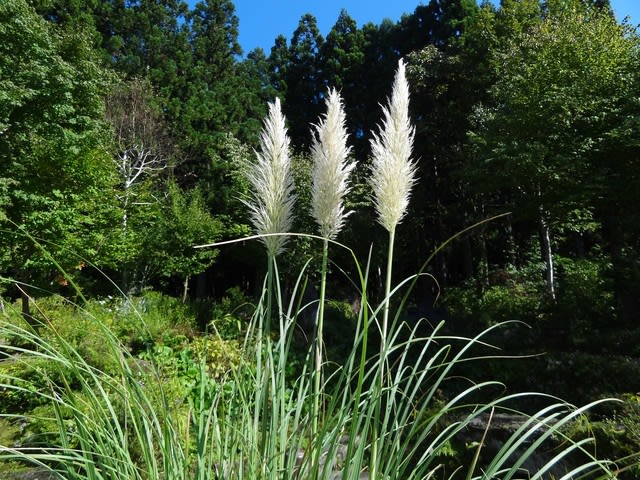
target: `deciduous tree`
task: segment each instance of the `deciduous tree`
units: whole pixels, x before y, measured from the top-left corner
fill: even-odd
[[[536,220],[539,225],[542,257],[545,261],[547,290],[552,299],[555,294],[553,255],[553,232],[580,218],[589,219],[595,205],[603,203],[592,193],[609,183],[607,172],[616,171],[620,163],[611,156],[619,146],[613,142],[622,119],[621,110],[635,109],[628,100],[635,96],[636,81],[633,74],[637,60],[637,37],[627,26],[619,25],[609,13],[577,0],[573,1],[549,3],[543,19],[513,37],[499,53],[500,64],[499,79],[491,91],[491,103],[478,108],[476,114],[477,127],[472,136],[479,153],[477,168],[484,173],[481,181],[484,186],[507,190],[518,216]],[[609,158],[607,164],[593,163],[593,158]],[[580,230],[589,226],[576,224],[571,228]],[[579,215],[569,215],[577,211],[584,212]]]
[[[103,122],[103,96],[109,74],[100,68],[85,33],[72,28],[55,27],[44,20],[23,0],[9,0],[0,4],[0,156],[3,166],[0,194],[4,205],[0,243],[3,254],[0,270],[3,276],[14,277],[21,285],[25,317],[29,318],[27,284],[45,288],[62,275],[56,268],[61,265],[68,273],[60,282],[64,284],[82,263],[77,255],[83,255],[96,263],[107,262],[113,251],[108,229],[111,225],[113,206],[103,192],[112,191],[115,180],[106,151],[105,126]]]

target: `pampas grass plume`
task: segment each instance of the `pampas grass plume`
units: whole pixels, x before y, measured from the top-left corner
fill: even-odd
[[[318,124],[314,126],[315,131],[313,137],[311,149],[313,161],[312,214],[319,227],[321,236],[330,239],[334,239],[342,228],[346,218],[350,212],[345,212],[343,198],[349,192],[348,178],[356,163],[346,162],[351,149],[347,145],[346,119],[340,94],[334,89],[330,89],[325,100],[327,111]]]
[[[252,187],[252,201],[246,202],[250,212],[250,217],[256,233],[261,235],[290,232],[293,220],[293,209],[295,202],[294,187],[289,148],[290,142],[285,124],[285,118],[281,110],[280,100],[276,98],[274,102],[269,104],[269,112],[264,121],[263,128],[260,135],[260,150],[256,152],[256,160],[249,167],[247,177]],[[282,252],[286,241],[286,236],[271,236],[261,238],[269,254],[275,256]]]
[[[405,74],[405,63],[400,59],[395,77],[391,96],[388,106],[383,106],[383,114],[384,118],[378,134],[374,133],[374,137],[371,141],[372,150],[371,183],[373,199],[379,222],[387,231],[392,232],[406,214],[412,187],[416,182],[416,164],[411,160],[412,148],[415,132],[409,120],[409,89]]]

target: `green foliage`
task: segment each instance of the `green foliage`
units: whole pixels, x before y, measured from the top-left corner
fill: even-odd
[[[38,336],[10,322],[0,323],[0,338],[19,338],[24,348],[4,345],[5,361],[46,362],[58,376],[32,392],[54,411],[49,420],[41,418],[48,410],[35,410],[27,414],[35,433],[51,430],[45,441],[61,450],[43,453],[19,448],[0,450],[3,459],[42,460],[71,478],[98,478],[93,472],[100,472],[104,478],[162,479],[167,468],[175,478],[211,478],[216,471],[224,477],[281,478],[282,472],[355,478],[370,468],[392,478],[423,478],[441,469],[441,460],[452,455],[456,437],[494,410],[512,412],[512,404],[520,395],[474,399],[486,390],[500,389],[501,385],[492,381],[466,384],[444,399],[441,393],[462,365],[483,358],[491,328],[472,338],[441,334],[442,324],[431,329],[422,337],[420,325],[390,327],[388,343],[379,355],[366,355],[370,327],[379,326],[382,306],[367,303],[365,295],[357,319],[346,304],[327,304],[327,337],[351,337],[351,346],[341,364],[323,366],[328,377],[315,377],[313,357],[308,355],[293,382],[288,378],[293,334],[296,329],[298,283],[294,286],[291,304],[285,305],[277,277],[273,306],[264,294],[248,327],[244,343],[213,337],[181,337],[173,333],[160,336],[141,358],[132,358],[107,326],[95,319],[104,351],[113,356],[112,368],[96,370],[79,351],[86,345],[70,332],[60,335],[54,324],[60,320],[43,321]],[[503,478],[514,478],[520,467],[533,453],[558,436],[566,440],[562,450],[546,456],[542,468],[562,475],[570,467],[563,461],[566,455],[581,454],[580,466],[590,471],[608,475],[607,465],[589,454],[581,444],[565,439],[563,429],[585,411],[554,400],[554,404],[527,417],[484,462],[482,471],[474,459],[464,465],[464,473],[474,480],[502,472]],[[173,304],[161,296],[148,295],[137,301],[122,301],[122,308],[140,311],[140,318]],[[279,335],[263,335],[264,315],[273,316]],[[371,455],[369,448],[372,434],[380,439],[378,455]],[[16,389],[5,376],[0,382],[3,389]],[[54,303],[49,308],[54,314],[65,307]],[[320,378],[319,397],[311,387]],[[366,288],[366,279],[359,276],[360,286]],[[529,443],[533,434],[538,435],[534,444]]]
[[[148,385],[147,399],[152,406],[146,405],[141,408],[157,408],[165,403],[179,411],[182,405],[196,397],[199,386],[199,364],[207,365],[205,375],[219,380],[240,363],[240,350],[237,340],[197,337],[190,341],[182,332],[192,335],[188,325],[193,323],[188,306],[158,294],[147,293],[144,297],[124,301],[90,302],[87,310],[78,308],[59,297],[51,297],[38,302],[38,315],[41,321],[37,335],[29,333],[29,325],[10,307],[4,311],[1,325],[3,345],[0,351],[0,395],[1,415],[10,417],[29,415],[16,441],[26,446],[50,442],[50,432],[62,427],[69,436],[68,447],[79,447],[74,422],[79,416],[91,415],[92,409],[108,409],[121,422],[126,423],[128,398],[120,396],[122,387],[111,382],[120,374],[131,375],[133,381]],[[135,345],[137,339],[146,339],[148,352],[139,359],[130,357],[124,352]],[[131,454],[138,459],[144,457],[145,446],[132,444]],[[91,393],[95,381],[102,382],[104,398]],[[127,346],[112,336],[111,328],[120,333]],[[56,399],[66,397],[71,403],[56,406]],[[121,352],[125,357],[113,356],[112,352]],[[130,441],[135,440],[135,432],[130,432]],[[111,327],[101,322],[98,317],[105,319]],[[26,325],[26,331],[17,325]]]
[[[396,22],[358,26],[345,10],[324,40],[312,15],[305,15],[290,40],[280,36],[268,59],[260,50],[239,61],[238,20],[230,0],[209,0],[190,8],[183,0],[140,2],[57,0],[34,2],[7,0],[0,5],[0,273],[0,293],[14,297],[20,293],[5,277],[68,293],[73,280],[87,292],[100,288],[85,259],[124,276],[140,295],[125,299],[90,300],[80,308],[56,296],[42,300],[33,315],[39,336],[10,327],[26,326],[14,304],[0,300],[0,312],[11,320],[0,340],[0,355],[20,353],[8,361],[0,359],[0,371],[7,384],[0,393],[2,409],[33,408],[27,429],[33,433],[58,432],[59,442],[77,448],[83,441],[99,455],[76,456],[67,477],[90,475],[95,464],[124,478],[167,478],[205,478],[217,470],[230,478],[267,476],[322,467],[313,458],[349,458],[335,463],[356,478],[370,461],[371,418],[381,430],[376,468],[404,478],[415,474],[404,461],[419,454],[412,446],[434,454],[425,463],[469,466],[480,443],[465,452],[450,434],[465,423],[446,410],[465,410],[440,395],[456,391],[462,381],[441,381],[440,373],[476,379],[490,372],[511,386],[540,387],[581,402],[603,394],[637,389],[639,263],[638,189],[638,35],[628,24],[617,25],[605,1],[502,0],[499,7],[488,2],[431,0]],[[241,199],[247,192],[242,163],[251,156],[266,101],[278,94],[285,99],[295,145],[305,147],[328,84],[342,89],[355,154],[366,178],[369,134],[379,120],[379,108],[399,56],[409,59],[413,115],[418,124],[415,158],[420,159],[420,184],[399,241],[398,272],[413,271],[416,263],[455,230],[495,212],[514,211],[508,224],[490,225],[440,253],[434,266],[457,336],[515,318],[535,327],[520,341],[504,333],[508,353],[550,351],[549,356],[518,362],[488,362],[473,370],[466,361],[447,371],[452,351],[431,348],[452,343],[436,329],[423,336],[398,335],[390,353],[388,388],[377,389],[376,374],[389,366],[357,355],[370,345],[356,334],[374,331],[380,308],[364,303],[369,317],[357,317],[346,303],[326,302],[322,395],[313,395],[312,367],[293,330],[258,339],[260,316],[277,305],[249,305],[240,290],[227,291],[223,298],[190,303],[144,290],[152,284],[187,298],[190,279],[199,273],[215,293],[237,284],[251,291],[263,263],[256,248],[192,249],[193,245],[240,237],[249,232]],[[122,208],[122,182],[113,166],[110,133],[103,120],[103,101],[113,70],[153,91],[154,120],[162,126],[144,144],[168,146],[178,165],[136,189],[134,208]],[[592,424],[575,438],[593,433],[608,458],[637,454],[637,402],[629,396],[623,407]],[[372,252],[371,276],[360,287],[373,297],[380,249],[366,202],[367,188],[358,188],[350,200],[356,213],[343,236],[361,258]],[[312,257],[306,273],[314,284],[319,269],[319,244],[300,237],[280,266],[287,297],[297,271]],[[551,231],[558,286],[555,302],[544,297],[543,265],[530,247],[541,218]],[[347,250],[335,253],[328,295],[343,299],[347,280],[335,282],[339,268],[359,275]],[[296,159],[301,205],[308,201],[308,165],[303,151]],[[272,325],[296,319],[295,304],[280,306]],[[322,406],[318,435],[308,435],[312,403]],[[514,476],[514,470],[499,471],[498,462],[483,475]],[[311,220],[300,215],[299,231],[313,231]],[[460,398],[471,404],[478,398],[472,386]],[[628,476],[637,477],[637,458],[631,456]],[[425,366],[416,360],[416,351],[435,361]],[[208,326],[214,335],[200,335],[195,326]],[[339,452],[344,434],[348,437],[347,455]],[[492,330],[486,339],[503,341],[502,334]],[[302,451],[307,467],[293,464]],[[470,465],[468,477],[481,474]]]
[[[60,296],[43,297],[37,301],[37,308],[34,316],[39,324],[50,326],[39,334],[54,345],[58,345],[60,338],[79,352],[88,364],[105,371],[111,371],[113,359],[106,355],[104,349],[104,328],[108,327],[129,351],[137,353],[148,346],[172,337],[185,338],[194,336],[196,328],[196,315],[191,306],[182,302],[178,299],[149,291],[139,297],[93,300],[86,303],[81,307]],[[3,320],[16,325],[26,326],[16,305],[7,305]],[[4,339],[10,344],[19,346],[19,338]]]
[[[173,219],[165,177],[142,185],[129,212],[130,228],[125,240],[115,226],[128,210],[103,192],[115,191],[121,196],[107,152],[101,105],[110,70],[121,74],[125,85],[142,84],[152,93],[153,117],[162,127],[145,144],[165,143],[177,163],[168,176],[176,179],[185,206],[197,203],[192,197],[202,195],[205,208],[222,226],[216,238],[234,238],[247,234],[246,217],[239,199],[247,189],[240,180],[241,160],[251,156],[267,101],[278,95],[283,99],[295,145],[302,148],[310,142],[309,124],[316,121],[327,85],[341,89],[355,158],[366,167],[370,134],[379,120],[379,107],[400,55],[408,61],[412,115],[418,127],[414,155],[420,163],[420,178],[413,209],[399,238],[399,271],[413,271],[415,258],[425,256],[457,229],[497,212],[513,210],[512,230],[480,232],[440,254],[434,267],[443,285],[457,286],[470,280],[482,285],[489,261],[499,269],[517,263],[511,256],[521,255],[536,225],[530,220],[543,215],[552,233],[552,247],[568,257],[582,255],[572,244],[574,235],[582,235],[587,245],[610,257],[612,280],[605,287],[616,295],[616,321],[632,325],[639,291],[637,260],[638,214],[625,206],[637,203],[637,180],[637,33],[627,24],[617,24],[606,1],[572,1],[506,0],[499,3],[430,0],[396,21],[360,26],[343,10],[324,39],[312,14],[304,15],[290,38],[278,37],[269,55],[257,50],[241,60],[237,34],[241,22],[229,0],[210,0],[195,5],[179,0],[140,2],[57,0],[32,2],[35,11],[22,2],[11,0],[2,9],[11,13],[3,23],[3,72],[12,74],[0,82],[0,132],[10,117],[13,125],[3,136],[15,162],[0,175],[0,218],[7,217],[38,238],[60,244],[54,256],[90,292],[92,278],[73,268],[81,262],[64,252],[75,251],[118,274],[137,291],[149,285],[177,294],[187,277],[204,268],[218,292],[238,283],[254,285],[257,254],[238,255],[232,246],[215,258],[217,269],[208,268],[215,254],[188,255],[188,234],[172,242],[174,231],[157,228],[156,219]],[[50,260],[15,232],[1,235],[0,261],[5,275],[15,277],[25,264],[25,279],[44,285],[56,281]],[[343,238],[364,256],[376,234],[369,231],[369,211],[354,216]],[[294,260],[317,255],[317,249],[301,240]],[[9,17],[24,19],[18,31]],[[41,160],[25,162],[23,152]],[[242,271],[241,280],[228,271]]]
[[[227,217],[212,215],[206,206],[203,195],[198,187],[186,191],[182,189],[173,181],[168,181],[164,186],[158,185],[155,189],[150,185],[139,186],[135,195],[137,206],[129,212],[125,235],[128,257],[123,266],[128,277],[125,288],[137,292],[152,285],[161,285],[166,286],[172,282],[179,282],[181,289],[173,288],[175,293],[179,292],[186,298],[190,278],[203,272],[213,265],[219,255],[217,250],[194,249],[195,245],[218,241],[227,231]],[[241,226],[234,225],[239,232],[243,231]]]
[[[204,271],[213,264],[218,252],[212,249],[193,249],[194,245],[205,243],[212,243],[220,239],[223,228],[220,221],[210,215],[206,208],[201,192],[197,189],[186,193],[181,191],[175,183],[169,183],[167,190],[167,199],[165,209],[159,223],[156,228],[160,235],[157,255],[151,255],[150,261],[161,266],[160,274],[165,277],[178,276],[183,278],[198,274]]]
[[[625,459],[624,464],[629,467],[629,474],[625,475],[630,478],[637,477],[640,473],[640,466],[638,460],[638,452],[640,452],[640,396],[632,394],[628,394],[622,397],[623,403],[622,408],[618,408],[612,418],[606,420],[604,426],[613,434],[609,440],[612,450],[609,454],[609,458],[616,458]],[[598,438],[597,432],[595,437]]]
[[[252,135],[240,127],[247,117],[245,107],[251,110],[256,106],[243,104],[243,94],[246,90],[234,56],[242,53],[237,40],[238,22],[233,3],[228,0],[210,0],[197,3],[194,9],[188,13],[189,37],[188,53],[190,62],[185,71],[184,83],[169,99],[169,112],[178,138],[188,138],[183,150],[188,153],[187,163],[182,168],[188,167],[200,178],[208,178],[208,162],[213,156],[223,141],[226,134],[231,133],[235,135]],[[247,91],[247,99],[255,92]]]
[[[302,149],[308,147],[311,141],[309,130],[310,124],[316,121],[322,110],[322,97],[324,90],[321,79],[319,55],[324,41],[317,24],[317,18],[308,12],[301,17],[291,39],[287,57],[289,62],[283,72],[285,76],[284,81],[287,87],[286,100],[283,104],[284,112],[289,122],[289,132],[294,148]]]
[[[48,404],[48,399],[42,396],[41,392],[47,391],[54,385],[60,384],[64,377],[64,373],[56,362],[40,359],[26,360],[3,361],[0,365],[0,381],[2,385],[0,392],[0,414],[13,414],[32,411],[35,407]]]
[[[606,263],[601,259],[590,260],[582,259],[558,258],[559,284],[558,301],[553,313],[558,325],[564,325],[569,328],[573,344],[585,346],[585,343],[592,343],[595,348],[602,339],[595,332],[606,332],[615,317],[615,300],[609,281],[611,274],[611,265]]]
[[[620,124],[624,122],[627,101],[637,88],[637,80],[632,72],[636,70],[638,37],[628,25],[620,25],[609,12],[593,8],[581,1],[550,3],[541,17],[540,2],[509,2],[501,11],[505,16],[500,20],[509,23],[510,15],[527,25],[521,28],[513,26],[512,35],[499,44],[493,53],[499,67],[497,80],[490,90],[490,99],[476,107],[475,121],[470,136],[472,162],[465,170],[471,179],[474,191],[507,199],[516,219],[538,220],[547,232],[594,231],[593,215],[610,202],[598,193],[611,186],[608,179],[616,178],[620,168],[626,168],[619,151],[628,148],[627,140],[618,135]],[[609,221],[611,211],[596,218],[604,227]],[[634,202],[632,194],[626,201]]]
[[[174,335],[167,335],[147,351],[140,354],[142,360],[152,362],[162,380],[177,389],[175,393],[178,397],[193,402],[197,400],[203,383],[212,385],[225,382],[232,370],[238,369],[242,362],[242,354],[238,340],[224,340],[216,336],[197,336],[190,340],[185,337],[181,338]],[[211,401],[212,387],[207,387],[209,401]]]
[[[622,480],[629,480],[637,478],[640,473],[640,463],[639,459],[640,445],[640,398],[633,394],[626,394],[621,399],[621,403],[612,404],[591,421],[584,420],[573,425],[570,434],[573,439],[580,439],[590,435],[594,436],[596,440],[595,447],[602,458],[616,459],[618,470],[618,478]]]
[[[357,72],[361,71],[364,58],[364,36],[362,30],[358,29],[355,21],[344,8],[340,13],[335,23],[321,47],[322,75],[325,83],[344,93],[353,93],[360,83],[360,79],[356,77]],[[347,114],[348,119],[354,117]],[[357,106],[350,106],[355,110]]]
[[[146,345],[152,344],[162,338],[167,338],[172,335],[181,336],[193,336],[196,325],[195,315],[191,310],[190,306],[175,298],[166,296],[157,292],[149,291],[138,297],[113,299],[99,302],[99,306],[95,308],[88,307],[92,315],[97,316],[100,321],[111,328],[118,337],[135,352],[144,349]]]
[[[317,231],[317,226],[311,214],[311,192],[313,180],[311,176],[312,170],[312,160],[310,155],[295,155],[291,161],[292,174],[294,179],[296,200],[296,215],[294,219],[293,231],[312,232]],[[319,278],[322,247],[316,242],[303,236],[291,238],[289,246],[283,253],[285,260],[281,265],[283,276],[293,278],[300,271],[310,259],[312,264],[305,270],[314,278]]]
[[[35,327],[40,336],[52,345],[58,348],[63,348],[67,345],[75,349],[85,360],[89,365],[100,370],[109,371],[114,368],[113,359],[104,349],[104,336],[102,324],[87,310],[58,295],[52,295],[38,300],[36,311],[33,315]],[[21,316],[16,305],[10,305],[0,317],[0,322],[9,322],[27,330],[31,328]],[[7,343],[21,348],[20,336],[4,339]],[[44,325],[49,326],[40,333],[39,329]],[[48,382],[47,375],[44,375],[43,382]],[[44,359],[37,359],[37,363],[47,361]]]
[[[250,319],[255,309],[255,305],[252,304],[246,294],[237,287],[233,287],[227,291],[220,301],[215,303],[211,313],[212,319],[210,323],[210,330],[222,339],[229,340],[242,338],[245,334],[249,324]]]
[[[516,283],[510,286],[497,286],[491,287],[484,292],[479,310],[481,318],[490,319],[489,324],[516,319],[526,321],[535,318],[536,311],[539,311],[540,299],[540,292],[538,286],[527,283]]]
[[[241,141],[232,134],[226,134],[217,147],[217,152],[212,152],[207,169],[207,175],[200,179],[197,184],[208,208],[224,226],[223,239],[236,238],[249,234],[250,230],[248,218],[242,200],[247,197],[249,190],[249,185],[245,175],[248,162],[253,158],[254,153],[249,146]]]
[[[528,276],[528,272],[517,271],[513,269],[505,270],[500,269],[491,273],[492,284],[488,287],[483,289],[472,283],[466,286],[449,288],[445,292],[442,302],[443,306],[453,318],[460,320],[471,326],[485,327],[512,320],[522,321],[535,325],[543,312],[542,286],[539,280],[533,280]]]
[[[104,148],[106,141],[102,120],[103,108],[102,96],[111,75],[100,67],[84,31],[57,28],[44,21],[22,0],[9,0],[0,6],[0,119],[3,141],[0,145],[0,155],[3,159],[3,179],[0,183],[4,219],[0,233],[0,243],[5,246],[0,271],[10,271],[13,276],[41,284],[50,280],[54,272],[53,260],[32,238],[46,245],[47,252],[54,254],[57,262],[73,273],[73,267],[80,264],[77,254],[89,256],[98,264],[110,264],[116,254],[109,229],[115,220],[111,203],[102,195],[113,188],[114,180]]]

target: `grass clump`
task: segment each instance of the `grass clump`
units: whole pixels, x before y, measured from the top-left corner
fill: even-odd
[[[4,346],[4,356],[27,363],[45,361],[55,364],[56,376],[44,375],[46,387],[33,392],[48,409],[34,409],[31,415],[48,417],[39,419],[39,439],[18,447],[5,444],[1,452],[2,460],[40,462],[58,478],[203,478],[358,478],[371,472],[371,435],[375,421],[380,441],[377,459],[380,478],[520,478],[540,450],[546,462],[528,475],[549,471],[558,477],[582,467],[594,478],[609,476],[607,462],[596,461],[589,449],[590,435],[571,442],[567,431],[585,411],[547,397],[550,406],[523,418],[496,450],[483,436],[499,413],[513,413],[512,401],[520,396],[500,396],[501,386],[493,382],[469,383],[450,398],[441,395],[455,368],[479,358],[470,352],[478,347],[491,350],[483,340],[490,332],[468,339],[443,334],[441,324],[427,336],[419,335],[420,325],[399,325],[390,331],[384,392],[376,378],[381,358],[366,354],[364,321],[375,321],[376,309],[369,317],[361,312],[352,350],[342,366],[332,366],[330,376],[321,382],[321,413],[313,436],[313,358],[310,354],[299,376],[292,381],[285,378],[295,324],[283,319],[284,329],[275,336],[264,336],[262,345],[255,342],[260,315],[266,314],[259,303],[241,352],[246,361],[217,375],[208,370],[206,356],[191,357],[188,377],[194,380],[187,395],[175,393],[162,361],[151,361],[143,367],[105,327],[104,346],[115,357],[117,368],[106,372],[89,365],[69,343],[59,337],[57,345],[15,325],[4,322],[0,325],[1,334],[18,335],[29,348]],[[5,412],[2,419],[14,426],[24,415]],[[0,379],[3,388],[22,391],[3,374]],[[295,317],[291,304],[276,313],[286,319]],[[467,457],[468,463],[454,469],[449,460]],[[478,392],[486,392],[490,399],[483,403],[472,401]],[[479,432],[480,438],[465,437],[472,427]],[[549,445],[560,445],[562,449],[549,454]],[[262,370],[255,369],[257,356],[262,357]],[[50,326],[41,327],[51,336]]]

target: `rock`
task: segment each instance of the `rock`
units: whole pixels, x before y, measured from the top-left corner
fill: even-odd
[[[25,469],[20,471],[12,472],[2,472],[1,475],[4,480],[53,480],[60,477],[57,477],[47,471],[43,469]]]
[[[349,437],[345,435],[340,438],[339,442],[334,451],[331,452],[333,456],[331,463],[332,470],[329,476],[330,480],[342,480],[343,471],[342,467],[347,457],[349,442]],[[303,450],[297,451],[296,460],[296,474],[295,478],[302,480],[301,479],[305,478],[304,473],[300,472],[299,470],[304,460],[305,454]],[[319,459],[320,471],[324,468],[327,461],[327,457],[330,449],[326,446]],[[369,476],[368,472],[361,472],[358,478],[361,480],[368,480]],[[356,438],[356,442],[360,442],[360,437]]]

